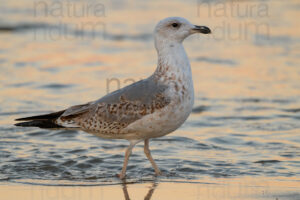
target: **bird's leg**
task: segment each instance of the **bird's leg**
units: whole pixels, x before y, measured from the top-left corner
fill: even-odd
[[[157,166],[151,155],[149,147],[149,139],[146,139],[144,142],[144,152],[148,159],[151,163],[155,171],[156,176],[157,175],[161,175],[162,174],[158,167]]]
[[[129,142],[131,143],[130,144],[126,150],[125,155],[124,161],[121,173],[118,175],[120,179],[124,179],[126,175],[127,163],[128,165],[129,158],[131,154],[133,147],[139,142],[141,141],[139,140],[133,140]]]

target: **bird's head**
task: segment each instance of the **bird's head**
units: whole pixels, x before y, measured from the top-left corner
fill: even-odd
[[[183,18],[179,17],[169,17],[160,21],[156,26],[154,32],[156,42],[161,42],[167,40],[173,42],[177,42],[181,43],[186,37],[195,33],[209,34],[211,31],[208,27],[204,26],[199,26],[191,24],[189,21]]]

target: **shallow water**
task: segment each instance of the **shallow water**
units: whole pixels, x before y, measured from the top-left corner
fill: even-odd
[[[213,178],[266,177],[300,179],[300,105],[299,30],[296,18],[299,17],[299,3],[295,1],[242,1],[238,3],[245,16],[229,16],[230,2],[224,3],[225,12],[217,14],[217,9],[220,4],[211,3],[209,7],[199,1],[175,1],[171,3],[157,2],[129,2],[123,3],[103,1],[105,10],[102,16],[90,15],[82,18],[74,15],[64,16],[45,15],[43,8],[34,6],[34,1],[1,1],[0,42],[0,82],[0,180],[7,182],[18,182],[22,183],[59,185],[57,181],[65,181],[69,184],[86,184],[91,183],[112,184],[121,182],[115,176],[122,167],[124,151],[129,142],[120,140],[105,140],[80,131],[43,130],[36,128],[22,128],[13,126],[15,118],[58,110],[71,105],[84,103],[98,98],[109,92],[146,77],[154,71],[156,63],[156,54],[151,33],[156,23],[164,17],[178,15],[178,8],[181,8],[182,15],[194,23],[211,27],[214,34],[209,36],[192,36],[185,41],[185,46],[191,62],[195,87],[195,107],[192,114],[182,127],[168,136],[151,140],[150,145],[153,156],[164,174],[159,180],[164,181],[186,180],[191,181]],[[154,179],[153,170],[143,153],[143,145],[138,143],[130,160],[127,174],[130,182],[140,182]],[[87,22],[102,23],[96,30],[77,28]],[[266,6],[265,16],[254,9],[246,11],[251,6]],[[79,9],[85,7],[87,3],[79,1],[70,2]],[[263,26],[259,31],[248,24]],[[53,9],[51,4],[47,3],[49,10]],[[37,10],[37,16],[32,15]],[[67,31],[63,32],[65,24]]]

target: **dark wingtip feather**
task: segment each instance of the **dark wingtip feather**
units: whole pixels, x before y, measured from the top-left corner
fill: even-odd
[[[30,125],[30,123],[28,122],[23,122],[14,124],[16,126],[25,127],[29,127]]]
[[[48,129],[55,128],[65,128],[65,127],[55,124],[53,121],[49,120],[34,120],[32,121],[22,122],[14,124],[15,126],[26,127],[31,127],[48,128]]]
[[[26,121],[27,118],[16,118],[18,119],[13,119],[16,121]]]
[[[47,120],[56,119],[62,115],[65,111],[66,110],[61,110],[63,111],[60,111],[48,114],[43,115],[33,116],[22,118],[15,119],[15,121],[24,121],[39,120]]]

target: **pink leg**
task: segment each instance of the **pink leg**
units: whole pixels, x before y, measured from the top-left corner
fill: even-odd
[[[156,176],[157,175],[161,175],[162,174],[158,167],[157,166],[151,155],[149,147],[149,139],[146,139],[144,142],[144,152],[148,159],[151,163],[155,171]]]
[[[119,178],[122,179],[124,179],[126,175],[126,171],[129,159],[130,156],[133,148],[137,143],[141,141],[142,140],[132,140],[131,139],[130,144],[126,150],[125,155],[123,166],[121,173],[119,174]]]

